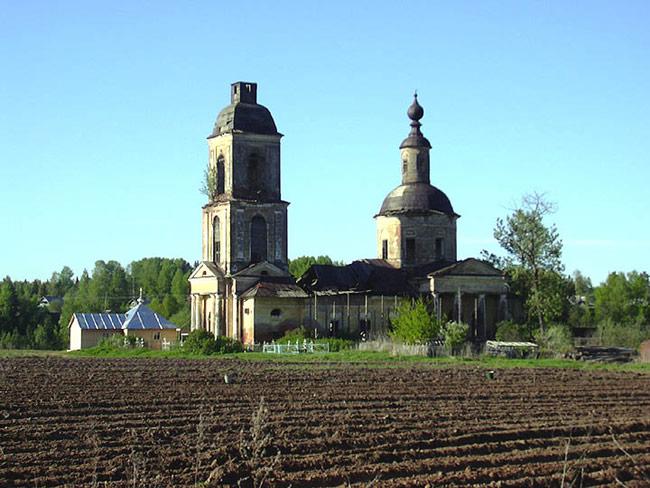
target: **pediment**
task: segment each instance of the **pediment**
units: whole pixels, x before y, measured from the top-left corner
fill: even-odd
[[[202,261],[195,269],[191,274],[188,279],[190,280],[206,278],[223,278],[224,276],[223,272],[219,268],[218,266],[211,262],[207,261]]]
[[[502,277],[503,273],[488,262],[473,258],[468,258],[431,273],[429,276],[435,277],[440,276],[454,275],[467,276],[487,276]]]
[[[233,276],[237,278],[257,278],[265,276],[274,277],[284,277],[289,276],[289,272],[273,264],[266,261],[262,261],[251,265],[236,273]]]

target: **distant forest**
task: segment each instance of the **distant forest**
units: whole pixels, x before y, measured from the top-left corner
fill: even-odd
[[[189,293],[188,278],[193,267],[186,260],[154,257],[135,261],[125,267],[115,261],[97,261],[91,273],[85,271],[77,278],[69,267],[65,267],[45,281],[13,281],[7,276],[0,284],[0,348],[64,349],[68,344],[68,323],[73,312],[126,312],[138,297],[140,287],[151,308],[184,329],[188,329],[190,324]],[[610,273],[606,280],[594,287],[589,279],[577,271],[572,276],[560,275],[556,285],[560,290],[560,301],[551,322],[565,325],[572,329],[598,326],[598,333],[612,343],[635,346],[642,340],[650,337],[650,278],[647,273],[634,271],[629,273]],[[289,271],[298,278],[313,264],[345,264],[331,260],[328,256],[303,256],[289,261]],[[512,294],[525,298],[529,290],[518,284],[518,280],[509,275]],[[47,305],[39,304],[43,296],[64,298],[61,302],[53,298]]]
[[[126,312],[138,297],[140,287],[151,308],[181,327],[188,328],[190,320],[188,278],[193,267],[185,260],[153,257],[135,261],[126,267],[115,261],[97,261],[91,273],[84,270],[80,277],[75,277],[73,272],[67,265],[59,272],[55,272],[47,281],[13,281],[7,276],[0,284],[0,348],[62,349],[68,347],[68,324],[73,312]],[[52,298],[49,304],[39,304],[43,296]]]

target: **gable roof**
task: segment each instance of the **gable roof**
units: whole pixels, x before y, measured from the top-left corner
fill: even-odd
[[[126,314],[114,313],[74,313],[70,323],[76,319],[81,329],[106,330],[121,330],[124,322],[126,318]]]
[[[132,308],[126,314],[120,313],[74,313],[71,319],[70,324],[76,319],[81,329],[90,330],[113,330],[138,329],[142,330],[149,329],[175,329],[180,328],[149,308],[143,303],[137,303],[139,304]]]
[[[259,281],[241,295],[243,298],[258,297],[269,297],[292,298],[304,298],[308,296],[304,290],[295,284],[286,282],[274,281]]]
[[[231,276],[238,278],[245,277],[258,277],[262,276],[279,277],[286,277],[291,275],[287,271],[267,261],[262,261],[260,262],[254,263],[235,273]]]
[[[210,261],[201,261],[197,267],[193,270],[188,279],[189,280],[200,278],[204,278],[209,277],[209,278],[222,277],[225,275],[218,266],[214,263]]]
[[[476,276],[483,276],[504,277],[504,273],[486,261],[481,260],[474,258],[468,258],[432,272],[427,276],[432,277],[437,277],[449,275]]]
[[[126,313],[126,319],[121,327],[124,329],[174,329],[178,328],[177,326],[152,310],[146,305],[144,303],[140,303]]]

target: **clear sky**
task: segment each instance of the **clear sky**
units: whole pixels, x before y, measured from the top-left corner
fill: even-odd
[[[553,216],[564,242],[566,272],[579,269],[598,284],[611,271],[650,270],[650,2],[646,1],[329,1],[325,2],[285,1],[22,1],[0,0],[0,275],[20,279],[45,278],[67,264],[78,274],[99,259],[128,262],[148,256],[183,257],[191,262],[200,259],[200,216],[205,197],[198,192],[207,158],[206,139],[221,108],[229,103],[229,83],[240,80],[258,82],[258,101],[270,109],[282,134],[282,193],[289,206],[289,257],[324,254],[347,261],[376,255],[374,216],[386,194],[400,183],[399,145],[410,129],[405,113],[415,88],[425,109],[422,131],[431,142],[431,182],[447,194],[458,214],[458,258],[477,256],[482,249],[499,250],[492,237],[493,225],[528,191],[544,192],[559,208]]]

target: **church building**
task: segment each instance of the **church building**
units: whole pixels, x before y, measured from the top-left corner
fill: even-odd
[[[211,196],[202,210],[202,261],[190,276],[192,329],[203,328],[217,335],[226,335],[250,344],[279,337],[288,329],[304,325],[324,334],[373,337],[387,334],[391,316],[402,299],[428,295],[433,301],[438,317],[470,323],[470,339],[479,342],[494,337],[496,322],[507,316],[507,286],[503,274],[488,263],[473,258],[457,261],[456,223],[459,217],[446,194],[431,184],[430,143],[422,133],[420,121],[425,114],[416,97],[407,111],[411,130],[400,146],[402,183],[388,194],[375,218],[377,226],[377,258],[356,261],[346,266],[313,265],[296,283],[287,270],[287,203],[281,199],[280,134],[268,109],[257,103],[256,83],[238,82],[231,85],[231,103],[220,112],[208,140]]]

